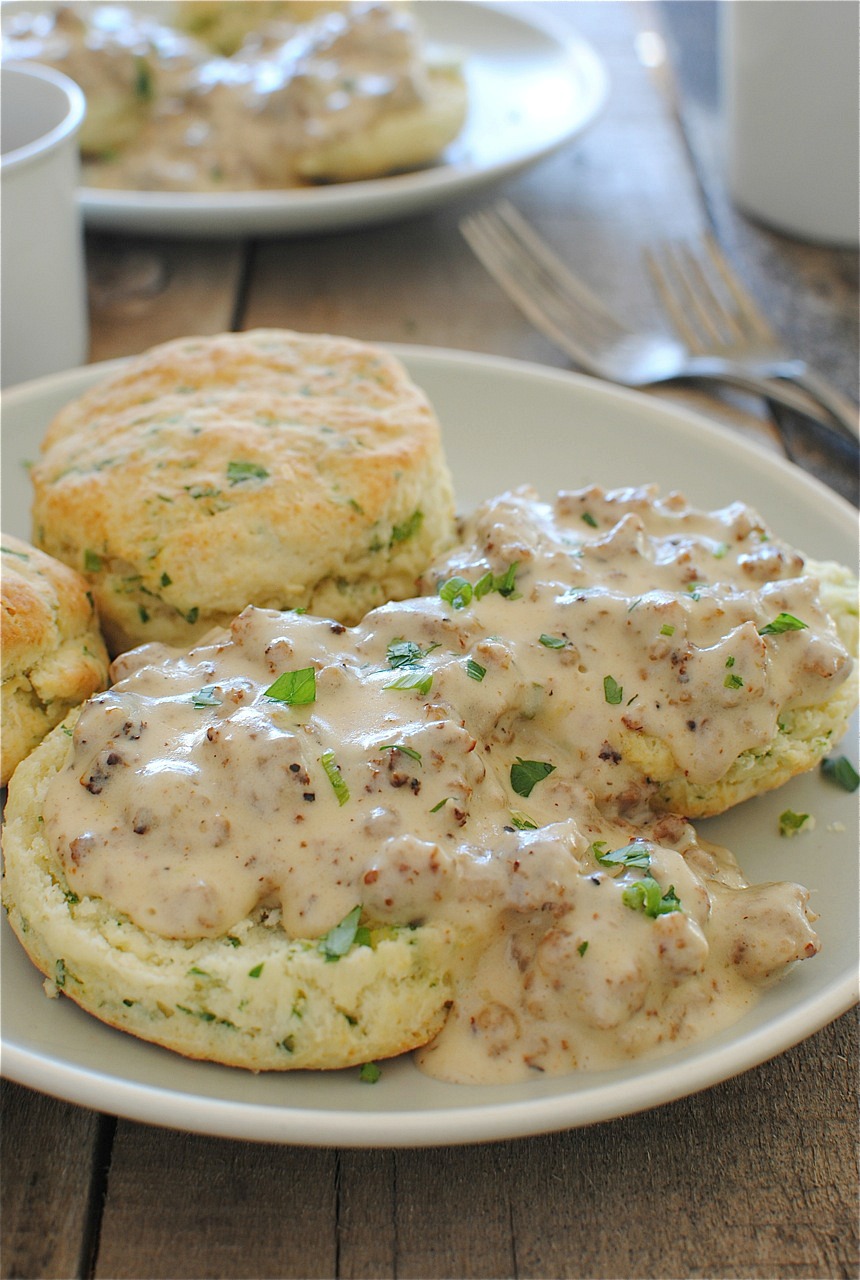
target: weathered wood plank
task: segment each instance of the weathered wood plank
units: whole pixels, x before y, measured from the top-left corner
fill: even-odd
[[[122,1121],[117,1127],[94,1277],[109,1280],[160,1280],[242,1278],[255,1280],[326,1277],[336,1275],[336,1239],[335,1154],[329,1151],[234,1142],[174,1132]]]
[[[158,240],[90,234],[87,238],[87,252],[91,338],[89,359],[94,362],[138,353],[157,343],[179,337],[228,331],[233,327],[234,314],[248,250],[244,242]]]
[[[95,1113],[41,1095],[11,1082],[2,1081],[2,1177],[0,1193],[2,1204],[2,1249],[0,1253],[0,1274],[4,1280],[23,1276],[31,1280],[60,1280],[85,1274],[93,1241],[91,1227],[100,1180],[102,1152],[113,1123]]]

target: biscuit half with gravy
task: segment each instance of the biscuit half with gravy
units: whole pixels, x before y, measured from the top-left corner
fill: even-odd
[[[0,611],[2,634],[2,738],[0,745],[0,785],[6,785],[15,768],[73,707],[107,685],[108,659],[92,600],[82,576],[18,538],[3,533],[0,545]]]
[[[175,340],[140,356],[62,410],[48,429],[40,459],[32,469],[34,538],[38,545],[87,577],[112,653],[152,640],[183,646],[234,617],[249,603],[264,607],[307,610],[350,624],[387,599],[408,597],[427,562],[452,542],[454,527],[452,486],[435,413],[399,361],[379,348],[345,338],[274,330]]]
[[[107,1024],[187,1056],[255,1070],[337,1069],[399,1054],[429,1042],[445,1022],[451,1000],[450,963],[453,939],[445,926],[355,928],[355,920],[321,939],[291,939],[280,925],[278,913],[258,909],[223,936],[190,940],[165,938],[141,928],[102,899],[79,896],[68,886],[59,857],[45,838],[41,818],[45,791],[66,762],[77,714],[75,710],[20,767],[10,787],[3,841],[4,864],[3,899],[13,931],[45,979],[48,995],[62,993]]]

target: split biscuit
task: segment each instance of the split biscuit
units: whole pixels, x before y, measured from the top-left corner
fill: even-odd
[[[454,495],[436,417],[424,393],[413,384],[400,362],[381,349],[342,337],[261,330],[173,341],[140,356],[62,410],[47,431],[41,458],[32,469],[34,539],[43,549],[82,573],[89,582],[111,653],[153,640],[186,647],[216,625],[225,625],[249,603],[268,608],[308,610],[350,625],[383,601],[409,596],[428,561],[453,541]]]
[[[65,765],[77,712],[73,712],[20,767],[10,787],[3,844],[5,868],[3,899],[13,931],[37,968],[46,976],[48,994],[62,993],[107,1024],[190,1057],[256,1070],[337,1069],[396,1055],[429,1042],[445,1022],[451,999],[451,934],[442,926],[372,928],[334,960],[317,939],[292,939],[282,930],[277,913],[260,909],[220,937],[186,940],[164,938],[141,928],[101,899],[78,896],[68,887],[58,855],[45,839],[40,816],[49,782]]]
[[[4,533],[0,547],[0,600],[2,636],[2,737],[0,748],[0,785],[6,785],[15,768],[71,708],[107,686],[108,658],[86,582],[77,573],[19,539]]]

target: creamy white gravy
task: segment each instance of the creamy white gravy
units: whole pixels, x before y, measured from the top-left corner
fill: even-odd
[[[763,984],[818,948],[803,888],[782,883],[748,887],[730,854],[701,845],[685,820],[649,811],[649,783],[623,758],[624,733],[654,734],[668,744],[679,769],[704,782],[718,779],[742,751],[767,741],[783,708],[820,702],[851,667],[798,556],[772,539],[754,514],[740,505],[707,515],[647,490],[585,490],[542,504],[527,490],[488,503],[464,528],[462,545],[425,578],[429,595],[376,609],[355,629],[314,617],[252,609],[187,654],[147,645],[117,660],[114,687],[84,706],[69,763],[51,785],[43,816],[75,892],[103,897],[145,929],[176,939],[223,934],[261,903],[278,907],[288,936],[320,937],[360,903],[368,920],[393,923],[450,922],[459,941],[450,958],[457,995],[446,1028],[420,1058],[423,1070],[453,1080],[512,1079],[531,1072],[607,1066],[711,1031],[737,1018]],[[805,625],[767,633],[776,618]]]
[[[331,11],[301,23],[268,19],[230,56],[215,56],[204,44],[155,20],[144,5],[59,6],[54,12],[14,13],[4,25],[4,57],[45,60],[73,77],[85,90],[91,117],[82,133],[87,184],[125,189],[222,191],[306,185],[307,164],[320,149],[345,138],[362,139],[373,125],[427,99],[428,71],[418,30],[410,14],[387,4],[366,2]]]

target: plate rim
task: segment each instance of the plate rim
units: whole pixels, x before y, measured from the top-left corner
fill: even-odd
[[[142,1122],[220,1137],[289,1145],[383,1148],[459,1145],[537,1135],[617,1119],[690,1096],[774,1058],[815,1033],[847,1011],[858,1000],[858,976],[849,969],[837,973],[821,991],[808,992],[801,1001],[773,1014],[766,1023],[734,1035],[732,1026],[715,1044],[700,1040],[679,1054],[643,1062],[632,1090],[629,1074],[614,1080],[612,1072],[571,1074],[579,1089],[515,1100],[469,1104],[469,1086],[452,1085],[452,1107],[421,1110],[397,1109],[386,1111],[285,1106],[277,1102],[245,1102],[113,1076],[4,1039],[0,1073],[13,1081],[76,1104]],[[856,512],[847,501],[792,464],[691,409],[564,369],[506,356],[423,345],[379,343],[412,367],[419,382],[421,366],[449,367],[526,376],[618,403],[705,433],[772,468],[815,498],[825,497],[841,521],[856,523]],[[6,389],[2,395],[2,410],[25,406],[66,389],[70,398],[134,358],[124,357],[57,373]]]
[[[504,160],[489,164],[443,162],[416,170],[379,178],[307,188],[263,189],[256,191],[194,192],[145,191],[79,186],[78,201],[86,226],[98,230],[135,230],[145,233],[222,235],[232,230],[258,234],[296,234],[353,227],[436,208],[442,202],[495,183],[546,158],[582,134],[600,116],[609,95],[610,79],[604,59],[574,25],[563,25],[551,11],[532,11],[528,0],[440,0],[446,4],[491,14],[517,23],[553,42],[557,55],[566,57],[582,78],[584,96],[568,126],[551,139]]]

